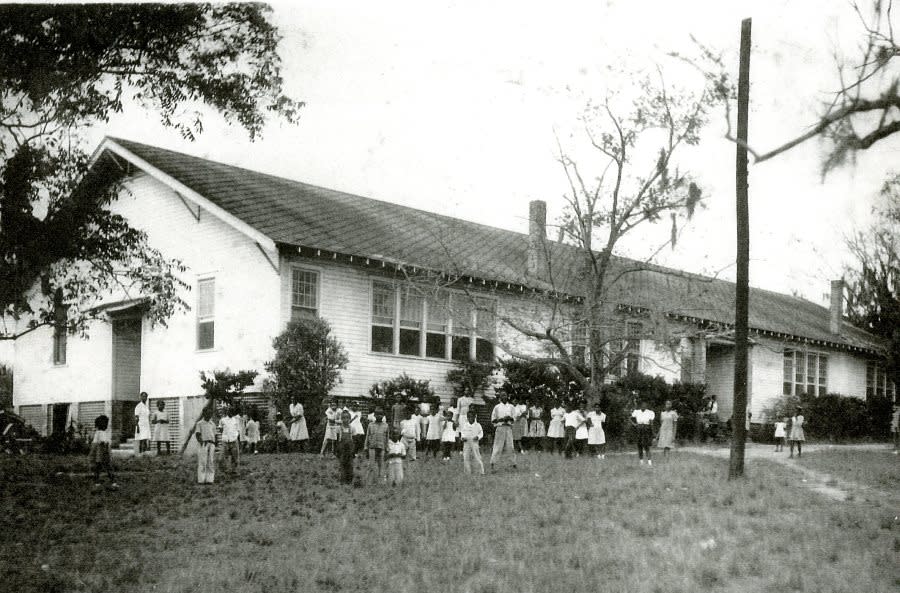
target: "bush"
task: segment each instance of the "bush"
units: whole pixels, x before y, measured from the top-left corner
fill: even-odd
[[[369,391],[370,396],[387,412],[395,403],[399,402],[405,405],[412,403],[428,402],[434,405],[440,403],[440,398],[435,395],[428,380],[416,380],[403,373],[396,377],[373,384]]]
[[[630,426],[630,416],[632,411],[641,400],[645,401],[649,407],[659,413],[664,407],[665,401],[671,401],[674,410],[678,413],[677,439],[694,439],[700,436],[699,414],[704,405],[705,384],[681,383],[667,384],[663,378],[639,374],[634,374],[623,378],[603,390],[604,396],[601,400],[609,428],[608,435],[615,437],[626,434]],[[632,392],[637,392],[638,396],[634,397]]]
[[[447,379],[453,386],[455,396],[458,397],[466,396],[473,397],[479,392],[483,393],[489,382],[492,373],[495,369],[496,365],[492,363],[485,363],[467,360],[458,362],[456,367],[447,372]]]
[[[327,398],[332,388],[341,381],[340,371],[347,368],[348,358],[341,344],[331,333],[331,326],[322,318],[292,320],[285,330],[272,341],[276,356],[264,366],[273,375],[268,387],[272,390],[277,411],[287,420],[288,416],[288,406],[295,396],[303,406],[308,428],[311,438],[320,437],[325,430],[321,426],[324,413],[323,399]]]
[[[869,415],[866,402],[862,399],[851,397],[846,397],[836,394],[828,394],[817,397],[802,397],[803,413],[806,422],[805,427],[808,436],[833,441],[838,441],[848,438],[859,438],[869,435]]]

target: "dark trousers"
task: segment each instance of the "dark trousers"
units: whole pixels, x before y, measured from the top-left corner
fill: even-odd
[[[430,439],[425,441],[426,445],[426,450],[431,452],[433,457],[436,458],[441,450],[441,443],[440,439]]]
[[[639,459],[643,459],[645,452],[647,459],[650,459],[650,450],[652,438],[652,429],[650,425],[639,424],[636,426],[637,434],[637,440]]]
[[[565,426],[565,454],[566,458],[572,458],[575,451],[576,443],[575,435],[576,433],[576,428],[571,426]]]
[[[456,442],[448,441],[442,441],[443,457],[449,459],[451,456],[452,450]]]

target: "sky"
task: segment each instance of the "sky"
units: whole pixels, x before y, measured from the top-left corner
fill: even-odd
[[[130,110],[85,134],[95,144],[107,133],[314,184],[526,233],[529,200],[546,200],[551,224],[562,212],[567,184],[557,160],[557,136],[565,147],[577,145],[578,118],[587,99],[601,99],[607,92],[634,93],[628,73],[658,63],[668,83],[696,88],[694,77],[666,53],[692,51],[691,35],[720,53],[736,72],[741,18],[752,17],[750,145],[765,151],[780,144],[814,124],[829,91],[837,85],[834,53],[850,55],[862,31],[848,3],[840,0],[734,2],[613,0],[605,2],[471,3],[441,1],[361,3],[308,2],[274,3],[273,19],[284,36],[280,49],[288,94],[307,103],[299,125],[271,122],[262,139],[251,143],[243,131],[210,114],[204,121],[205,132],[192,143],[158,124],[155,114]],[[848,258],[842,239],[867,223],[876,193],[900,153],[900,142],[893,140],[863,154],[856,164],[821,179],[822,146],[814,140],[774,160],[750,167],[751,285],[798,295],[825,304],[829,280],[840,277]],[[724,113],[714,111],[700,146],[685,154],[683,163],[703,186],[706,206],[682,233],[675,249],[664,249],[654,261],[693,272],[734,279],[734,145],[724,138]],[[623,247],[626,255],[643,258],[668,236],[669,226],[647,227]],[[594,154],[577,152],[587,171],[595,164]]]

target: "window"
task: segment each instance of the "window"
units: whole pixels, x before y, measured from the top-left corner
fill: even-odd
[[[451,360],[476,360],[486,362],[493,361],[495,356],[494,346],[496,329],[496,300],[484,298],[473,299],[467,295],[441,290],[425,296],[413,286],[396,286],[388,282],[374,281],[372,295],[371,350],[375,352]]]
[[[785,350],[783,357],[783,395],[798,395],[805,394],[814,396],[823,395],[827,392],[828,359],[825,354],[792,350]]]
[[[627,321],[626,326],[625,364],[625,369],[628,376],[636,375],[639,371],[640,363],[640,336],[643,332],[643,323],[637,322]]]
[[[402,287],[400,291],[400,317],[399,354],[421,356],[422,332],[424,313],[424,298],[415,292],[414,287]]]
[[[291,320],[316,317],[318,312],[318,273],[296,268],[292,270],[292,289]]]
[[[61,303],[61,298],[58,294],[55,300],[54,311],[53,350],[53,363],[56,365],[65,365],[67,360],[67,306]]]
[[[372,315],[372,352],[390,353],[394,352],[393,343],[395,301],[393,286],[387,283],[375,282],[373,286]]]
[[[449,321],[448,317],[449,305],[449,293],[440,292],[435,295],[429,295],[426,300],[426,357],[446,359]]]
[[[197,350],[207,350],[215,348],[215,278],[206,278],[198,281],[197,335]]]
[[[886,397],[893,401],[896,395],[896,389],[894,383],[888,379],[887,374],[882,365],[875,361],[869,361],[867,364],[866,379],[866,398],[877,397]]]
[[[587,323],[580,321],[573,321],[569,332],[571,341],[570,352],[575,361],[581,363],[585,363],[587,359]]]

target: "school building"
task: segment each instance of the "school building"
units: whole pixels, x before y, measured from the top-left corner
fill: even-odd
[[[112,417],[114,432],[128,434],[139,392],[168,400],[176,441],[195,418],[201,371],[256,369],[261,376],[250,392],[261,401],[264,363],[272,357],[272,340],[293,317],[318,316],[328,320],[350,359],[335,396],[363,397],[373,383],[404,373],[428,381],[443,399],[453,394],[445,375],[458,359],[490,360],[514,352],[542,352],[543,345],[511,327],[575,315],[586,286],[577,249],[546,237],[544,203],[531,202],[527,235],[297,182],[122,139],[106,138],[94,153],[89,175],[123,185],[111,208],[148,234],[152,246],[185,264],[190,311],[176,314],[164,328],[143,318],[143,299],[111,296],[103,305],[109,321],[92,323],[88,340],[42,328],[15,340],[13,401],[17,411],[44,434],[63,429],[73,420],[87,424],[103,412]],[[616,312],[630,337],[624,370],[707,384],[707,392],[718,396],[721,418],[730,417],[733,377],[733,283],[615,257]],[[847,322],[842,315],[842,283],[833,282],[830,309],[789,295],[751,289],[750,408],[755,422],[773,400],[783,394],[836,393],[863,398],[877,394],[894,394],[882,367],[884,342]],[[581,337],[574,327],[565,338],[576,346]]]

